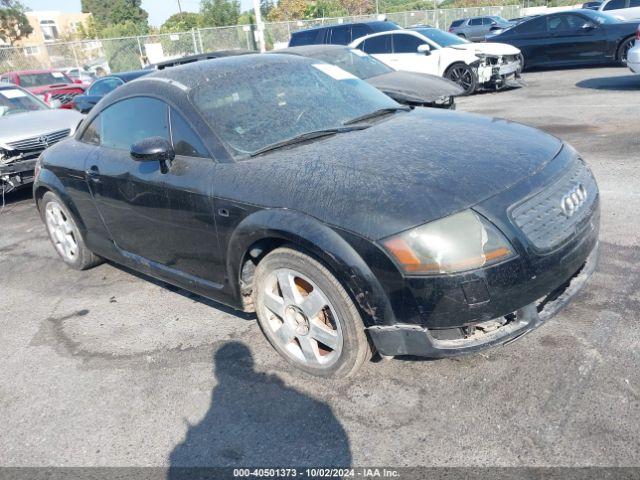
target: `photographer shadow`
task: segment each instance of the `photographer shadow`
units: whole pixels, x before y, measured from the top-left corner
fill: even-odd
[[[223,478],[218,470],[214,476],[207,475],[208,467],[348,467],[351,463],[351,454],[347,434],[328,405],[285,385],[278,376],[255,372],[252,355],[244,344],[235,341],[226,344],[216,351],[213,359],[214,373],[218,383],[212,393],[210,408],[201,422],[190,427],[183,442],[176,446],[170,455],[170,467],[166,478],[172,480],[191,478]]]

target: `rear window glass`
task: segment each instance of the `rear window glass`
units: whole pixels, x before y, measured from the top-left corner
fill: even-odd
[[[315,44],[316,42],[316,38],[319,37],[321,32],[324,33],[322,30],[314,29],[312,30],[305,30],[293,33],[290,40],[289,46],[297,46]]]
[[[452,22],[450,26],[451,28],[456,27],[457,27],[463,24],[464,20],[462,19],[460,20],[456,20]]]
[[[20,85],[24,88],[30,88],[43,86],[53,84],[60,84],[73,83],[71,79],[61,72],[45,72],[39,73],[20,74],[19,78],[20,80]]]

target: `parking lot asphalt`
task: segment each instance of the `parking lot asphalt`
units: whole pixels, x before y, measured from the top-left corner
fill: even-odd
[[[0,465],[9,466],[320,465],[393,466],[452,465],[628,466],[640,464],[640,178],[640,78],[619,67],[533,72],[525,74],[527,88],[477,95],[459,100],[458,109],[531,124],[566,139],[580,151],[596,175],[602,194],[601,263],[588,285],[564,311],[537,330],[511,344],[469,357],[433,361],[406,359],[367,364],[355,378],[341,381],[320,380],[300,374],[285,364],[265,340],[253,318],[107,263],[83,273],[70,270],[57,258],[27,192],[11,197],[0,216]]]

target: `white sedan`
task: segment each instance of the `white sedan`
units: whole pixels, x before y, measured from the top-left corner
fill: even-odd
[[[631,71],[635,73],[640,74],[640,26],[639,26],[636,34],[636,38],[634,46],[628,51],[627,56],[627,64]]]
[[[510,45],[498,43],[472,43],[455,35],[433,28],[414,28],[376,33],[359,38],[349,45],[364,51],[397,70],[418,72],[442,76],[462,85],[468,95],[480,88],[498,88],[518,80],[521,69],[521,55],[519,49]]]

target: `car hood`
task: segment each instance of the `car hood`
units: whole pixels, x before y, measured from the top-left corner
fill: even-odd
[[[83,115],[76,111],[70,110],[54,109],[29,112],[21,113],[0,117],[0,144],[4,144],[16,141],[30,138],[65,129],[70,129],[73,134],[78,124],[82,119]]]
[[[437,101],[443,97],[456,96],[461,95],[464,91],[460,86],[453,82],[438,76],[414,72],[398,71],[394,71],[388,73],[366,79],[368,83],[401,103],[429,103]]]
[[[367,129],[337,135],[282,149],[232,164],[220,164],[215,175],[215,195],[266,207],[294,209],[315,217],[325,222],[372,239],[378,239],[468,208],[507,189],[539,171],[557,155],[563,146],[560,140],[533,128],[505,120],[444,110],[419,107],[410,112],[402,112]]]
[[[517,55],[521,52],[519,49],[511,45],[500,43],[466,43],[464,44],[460,44],[449,47],[458,50],[463,50],[472,52],[476,54],[480,54],[496,56],[509,55]]]

